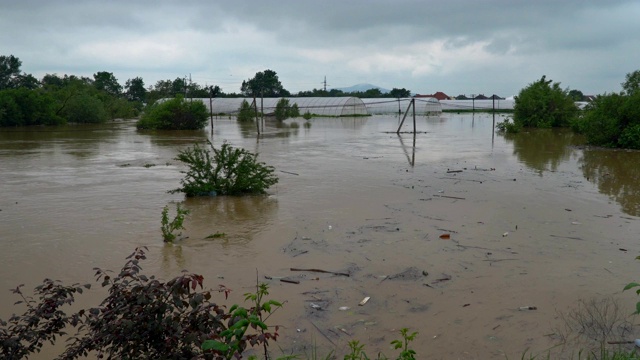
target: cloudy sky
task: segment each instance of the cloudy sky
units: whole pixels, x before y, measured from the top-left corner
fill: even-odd
[[[189,76],[200,85],[218,85],[226,92],[239,92],[241,82],[266,69],[276,71],[284,87],[292,92],[322,88],[325,75],[328,88],[345,87],[361,83],[370,83],[385,88],[404,88],[423,94],[442,91],[450,95],[477,94],[509,96],[544,75],[567,88],[580,90],[587,95],[618,91],[627,73],[640,69],[640,0],[630,0],[268,0],[186,0],[182,1],[144,0],[0,0],[0,55],[14,55],[22,61],[22,71],[40,78],[47,73],[89,76],[99,71],[112,72],[123,86],[127,79],[141,76],[148,87],[160,80]]]

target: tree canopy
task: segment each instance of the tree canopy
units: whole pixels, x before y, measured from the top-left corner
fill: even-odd
[[[140,77],[136,77],[132,79],[128,79],[125,85],[125,93],[129,101],[137,101],[144,102],[146,98],[147,91],[144,86],[144,80]]]
[[[390,97],[399,98],[404,98],[411,97],[411,91],[404,88],[399,89],[397,88],[392,88],[394,89],[390,90],[389,95]]]
[[[109,94],[113,96],[119,96],[122,92],[122,86],[118,82],[114,74],[110,72],[102,71],[94,74],[94,86],[99,90],[104,91]]]
[[[640,70],[636,70],[636,71],[626,74],[625,81],[621,84],[624,91],[627,95],[633,95],[640,90]]]
[[[285,89],[279,80],[276,71],[266,69],[265,71],[256,73],[254,77],[248,80],[242,82],[241,89],[242,94],[246,96],[282,97],[291,95],[290,92]]]

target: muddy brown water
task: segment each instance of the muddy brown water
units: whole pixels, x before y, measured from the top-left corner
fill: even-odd
[[[640,279],[640,264],[633,259],[640,253],[640,152],[583,148],[579,137],[565,131],[536,131],[507,137],[492,133],[493,117],[487,114],[445,114],[440,117],[418,117],[415,144],[412,134],[395,135],[398,117],[328,118],[289,121],[280,126],[267,121],[259,138],[253,125],[245,126],[227,118],[216,118],[212,138],[217,146],[224,141],[260,154],[259,159],[276,168],[280,181],[267,196],[192,198],[166,193],[180,184],[182,166],[174,159],[179,150],[212,137],[209,131],[138,133],[132,121],[120,121],[99,126],[0,130],[0,283],[1,319],[20,309],[9,289],[24,283],[29,290],[47,277],[70,283],[95,283],[93,288],[79,298],[79,306],[96,305],[106,292],[93,281],[93,267],[118,270],[136,246],[148,246],[148,259],[143,265],[145,271],[169,280],[184,269],[204,275],[207,287],[224,284],[233,290],[230,302],[242,302],[243,294],[253,290],[257,278],[270,284],[270,297],[286,303],[267,322],[280,327],[278,345],[284,353],[346,353],[348,340],[361,340],[370,356],[381,351],[390,356],[395,353],[389,346],[403,326],[420,333],[412,344],[420,358],[449,359],[521,358],[522,354],[570,353],[576,348],[558,346],[563,312],[570,311],[579,300],[613,296],[629,314],[636,300],[634,292],[620,292],[626,283]],[[185,239],[172,245],[161,242],[160,217],[163,206],[181,203],[192,212],[185,222]],[[351,274],[347,277],[315,272],[294,271],[290,268],[312,268]],[[61,347],[48,347],[37,358],[52,358]],[[300,281],[299,285],[279,281],[280,276]],[[217,231],[226,235],[222,238],[206,239]],[[357,304],[366,296],[371,298],[363,307]],[[526,305],[537,309],[520,311]]]

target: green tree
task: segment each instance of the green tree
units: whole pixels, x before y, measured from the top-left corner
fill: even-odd
[[[207,108],[201,101],[187,101],[181,96],[177,96],[176,98],[152,105],[147,110],[136,124],[137,129],[145,129],[182,130],[197,130],[202,129],[206,126],[209,115]]]
[[[128,100],[132,101],[141,102],[145,101],[147,91],[144,86],[144,80],[140,77],[136,77],[132,79],[128,79],[125,84],[125,93]]]
[[[546,80],[546,76],[542,76],[540,80],[534,82],[523,88],[515,99],[513,120],[515,124],[522,127],[539,127],[544,128],[569,126],[570,122],[577,114],[578,110],[572,98],[568,96],[568,91],[564,90],[560,88],[560,83],[552,83],[552,80]]]
[[[53,125],[64,123],[64,119],[55,114],[56,104],[54,98],[49,94],[45,92],[37,90],[32,90],[25,88],[20,88],[8,90],[0,91],[0,126],[4,127],[13,126]]]
[[[411,91],[404,88],[400,89],[396,88],[394,88],[389,92],[389,96],[396,98],[404,98],[411,97]]]
[[[633,72],[626,74],[625,82],[621,84],[624,91],[627,95],[632,95],[640,90],[640,69]]]
[[[118,82],[115,76],[110,72],[104,72],[99,72],[93,75],[94,77],[94,85],[97,90],[104,91],[113,96],[119,96],[122,92],[122,86]]]
[[[62,113],[69,123],[103,123],[107,120],[109,116],[104,104],[99,97],[92,95],[88,92],[81,92],[69,98]]]
[[[290,96],[290,93],[283,86],[279,80],[275,71],[271,70],[264,70],[266,71],[256,73],[254,77],[242,83],[241,88],[241,92],[246,96],[254,96],[275,97]]]
[[[17,79],[20,75],[20,68],[22,64],[18,57],[11,56],[0,56],[0,90],[15,88]]]
[[[572,98],[575,101],[583,101],[584,97],[584,93],[579,90],[577,90],[573,89],[575,90],[571,90],[568,92],[568,96]]]

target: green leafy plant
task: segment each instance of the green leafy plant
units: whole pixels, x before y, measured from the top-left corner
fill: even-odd
[[[274,334],[266,332],[269,327],[265,324],[263,314],[272,314],[278,308],[283,306],[280,302],[273,300],[264,301],[264,297],[268,294],[268,284],[263,283],[256,285],[256,293],[245,293],[245,301],[249,301],[254,305],[248,309],[235,305],[230,308],[229,313],[231,316],[227,328],[214,337],[203,342],[202,347],[203,351],[212,351],[226,359],[230,359],[234,356],[238,358],[249,344],[253,346],[263,344],[265,359],[269,358],[267,348],[269,339],[277,340],[277,332],[278,328],[276,325]],[[254,330],[252,334],[246,334],[250,327]]]
[[[182,187],[170,191],[171,193],[182,192],[189,196],[261,194],[266,192],[268,188],[278,182],[278,178],[274,174],[274,168],[263,163],[257,161],[257,154],[253,154],[242,148],[234,148],[226,142],[218,149],[214,147],[212,143],[208,142],[212,150],[212,153],[196,144],[192,147],[181,151],[175,159],[187,164],[189,170],[181,172],[186,175],[181,181]]]
[[[181,208],[180,204],[176,204],[176,214],[173,220],[169,221],[169,207],[167,206],[164,207],[162,212],[161,227],[164,242],[170,242],[174,240],[178,236],[173,232],[180,230],[185,230],[183,224],[185,216],[191,212],[189,210]]]
[[[345,355],[344,360],[358,360],[369,359],[364,351],[364,349],[365,345],[360,343],[358,340],[353,340],[348,343],[349,349],[349,353]]]
[[[401,340],[395,340],[391,342],[395,349],[402,349],[398,359],[407,360],[415,360],[416,352],[409,348],[409,343],[414,340],[418,333],[416,332],[409,334],[409,330],[406,328],[402,328],[400,331],[402,338]]]
[[[391,344],[396,350],[400,349],[401,351],[396,360],[415,360],[416,352],[409,347],[409,343],[413,341],[418,333],[414,332],[410,334],[407,328],[400,329],[401,339],[392,341]],[[344,360],[369,360],[370,358],[366,354],[364,350],[364,344],[362,344],[357,340],[353,340],[348,343],[350,352],[344,356]],[[388,359],[385,355],[380,353],[377,357],[378,360]]]

